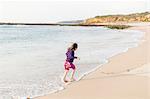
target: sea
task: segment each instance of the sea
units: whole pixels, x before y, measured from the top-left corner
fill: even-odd
[[[80,57],[80,60],[75,60],[74,63],[77,69],[75,74],[75,78],[77,81],[82,80],[82,77],[102,66],[107,63],[109,58],[115,55],[125,52],[129,49],[137,46],[141,40],[144,34],[143,32],[132,30],[121,30],[109,29],[105,27],[96,27],[74,26],[52,26],[30,25],[0,25],[0,99],[25,99],[28,97],[34,98],[34,97],[48,94],[56,92],[60,90],[63,90],[66,85],[62,82],[62,78],[64,71],[64,64],[66,57],[65,53],[70,45],[75,42],[78,43],[78,48],[75,52],[75,56]],[[69,79],[71,75],[72,70],[70,70],[67,79]]]

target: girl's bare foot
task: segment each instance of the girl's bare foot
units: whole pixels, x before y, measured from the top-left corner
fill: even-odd
[[[69,80],[65,80],[64,78],[64,82],[67,83],[68,81]]]
[[[76,81],[75,78],[71,78],[71,82]]]

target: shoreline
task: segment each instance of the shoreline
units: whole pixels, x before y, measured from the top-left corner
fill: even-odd
[[[70,93],[71,95],[71,92],[66,91],[69,90],[71,90],[73,93],[77,91],[78,93],[79,89],[75,91],[75,89],[79,88],[78,87],[76,84],[80,85],[81,84],[85,82],[88,83],[91,87],[91,84],[89,84],[89,78],[90,79],[92,80],[95,79],[100,76],[101,77],[105,79],[105,77],[107,78],[108,76],[108,79],[110,75],[110,77],[112,76],[117,76],[118,74],[116,75],[115,72],[119,70],[116,69],[112,70],[113,69],[108,67],[111,66],[111,61],[115,60],[113,59],[119,56],[122,56],[122,54],[130,53],[128,52],[135,49],[137,49],[145,43],[144,41],[143,43],[143,37],[141,41],[140,39],[140,42],[137,47],[131,48],[129,48],[127,52],[120,53],[108,59],[108,63],[107,63],[90,73],[89,73],[83,77],[80,81],[73,83],[72,83],[68,85],[64,87],[66,87],[65,90],[58,91],[58,92],[42,96],[35,97],[34,99],[59,99],[60,97],[61,96],[62,96],[61,99],[68,99],[71,97],[67,97],[70,95],[63,95],[64,92],[64,94],[68,94]],[[141,28],[141,26],[139,27],[135,26],[137,27],[132,27],[128,29],[135,30],[142,30],[138,28]],[[73,95],[71,99],[76,99],[74,98],[80,99],[81,97],[76,98],[78,97],[74,95]],[[145,40],[148,34],[147,32],[144,36],[144,40]],[[127,69],[126,70],[126,72],[128,72],[131,70]],[[81,88],[82,91],[87,91],[85,90]],[[92,99],[88,97],[87,97],[87,99]],[[144,62],[143,64],[139,64],[141,65],[145,64]],[[131,67],[133,68],[133,66],[128,66]],[[113,98],[109,98],[107,99],[111,99]],[[142,31],[143,33],[144,28]],[[123,67],[126,68],[127,68],[128,67]],[[99,73],[98,74],[98,75],[95,74]],[[81,96],[83,95],[82,93]],[[94,97],[97,98],[99,97]],[[144,32],[146,32],[145,30]],[[129,76],[128,78],[130,78]],[[128,77],[128,74],[127,75]],[[65,98],[62,98],[63,97]]]

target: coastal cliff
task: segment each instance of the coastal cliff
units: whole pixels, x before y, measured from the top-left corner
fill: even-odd
[[[137,13],[125,15],[111,15],[99,16],[95,16],[97,17],[87,19],[82,22],[82,24],[89,25],[91,25],[101,23],[110,23],[125,22],[150,22],[150,12],[145,12],[143,13]]]

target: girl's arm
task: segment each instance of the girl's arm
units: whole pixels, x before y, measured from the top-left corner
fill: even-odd
[[[75,56],[74,57],[74,52],[73,50],[71,54],[72,54],[73,59],[77,59],[79,57]]]
[[[75,59],[79,58],[75,56],[74,56]]]

